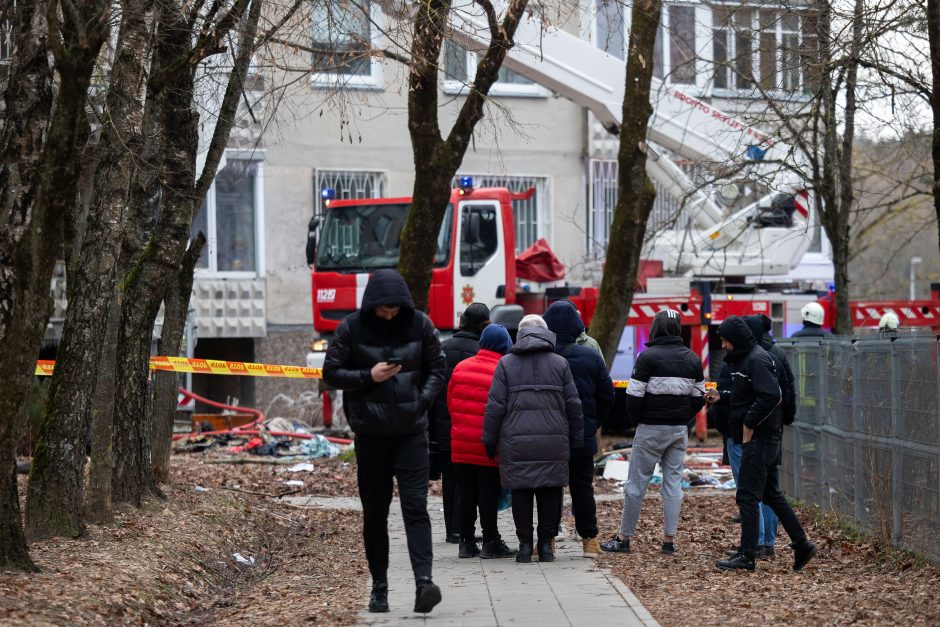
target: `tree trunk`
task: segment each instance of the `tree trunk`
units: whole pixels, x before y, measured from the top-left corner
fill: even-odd
[[[193,282],[195,266],[207,241],[201,231],[190,244],[182,261],[180,269],[175,279],[169,287],[164,298],[165,310],[159,350],[160,355],[178,355],[185,329]],[[177,412],[177,391],[179,374],[164,371],[154,373],[153,419],[154,423],[152,462],[155,483],[167,482],[172,438],[172,428]]]
[[[423,0],[418,3],[409,71],[408,122],[416,173],[411,205],[401,237],[401,248],[398,269],[407,283],[417,309],[426,311],[427,307],[436,242],[450,197],[452,179],[460,166],[476,125],[483,117],[483,105],[508,51],[512,47],[514,34],[527,6],[527,0],[510,0],[505,17],[499,23],[492,6],[485,0],[477,1],[479,5],[487,8],[488,20],[493,37],[485,54],[480,61],[468,95],[446,140],[442,139],[438,118],[438,72],[442,47],[451,9],[451,0]]]
[[[107,100],[107,113],[102,135],[102,154],[96,178],[97,182],[94,206],[89,214],[78,261],[69,277],[69,304],[51,387],[49,407],[41,429],[33,462],[27,504],[28,534],[37,539],[57,535],[74,536],[84,532],[83,471],[88,428],[102,346],[120,253],[128,190],[134,163],[142,142],[143,101],[142,86],[144,80],[148,32],[144,0],[128,0],[122,10],[121,27]],[[76,170],[70,180],[79,180]]]
[[[929,41],[932,78],[931,101],[933,128],[931,148],[933,165],[933,181],[932,190],[938,230],[940,234],[940,0],[927,0],[927,29]],[[940,238],[938,238],[938,247],[940,247]]]
[[[122,301],[122,292],[119,285],[115,285],[109,309],[105,335],[101,349],[95,386],[93,408],[91,414],[92,427],[91,462],[85,508],[87,520],[94,523],[104,523],[110,521],[112,516],[111,493],[111,480],[113,463],[112,446],[112,429],[116,374],[115,366],[118,334]]]
[[[613,362],[634,293],[640,258],[648,220],[657,193],[646,173],[647,146],[646,141],[649,118],[652,112],[650,97],[654,43],[659,24],[662,4],[661,0],[639,0],[632,5],[631,25],[618,159],[618,196],[609,236],[602,282],[597,306],[591,324],[591,331],[600,345],[609,368]]]
[[[26,242],[33,198],[38,184],[37,170],[52,103],[52,69],[47,60],[45,8],[42,2],[16,5],[12,22],[13,52],[4,97],[3,124],[0,139],[0,192],[0,379],[3,383],[0,387],[0,569],[37,570],[29,556],[21,519],[15,467],[16,451],[23,430],[32,374],[29,370],[37,352],[35,323],[45,321],[49,309],[40,305],[37,310],[35,299],[24,300],[27,277],[19,272],[17,252]],[[38,316],[35,320],[28,319],[30,314]]]

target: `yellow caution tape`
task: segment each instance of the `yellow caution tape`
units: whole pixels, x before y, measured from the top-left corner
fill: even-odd
[[[263,364],[258,363],[162,356],[152,356],[150,360],[150,369],[177,372],[203,374],[293,378],[312,379],[322,379],[322,369],[296,366]],[[52,375],[55,361],[39,360],[34,373],[38,376],[45,376]]]
[[[164,356],[152,356],[150,360],[150,370],[157,370],[201,374],[291,378],[318,379],[322,378],[322,370],[317,368],[244,362]],[[35,376],[49,376],[53,375],[55,360],[39,360],[36,365]],[[612,382],[615,388],[627,388],[630,382],[626,380],[617,380]]]

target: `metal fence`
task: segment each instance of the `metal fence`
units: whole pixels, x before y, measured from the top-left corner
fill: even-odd
[[[899,337],[893,340],[876,338],[834,338],[823,341],[784,341],[779,344],[786,351],[795,376],[798,407],[797,422],[784,430],[783,459],[780,475],[782,487],[787,494],[852,518],[860,528],[897,545],[911,548],[934,560],[940,560],[940,368],[938,364],[939,337]]]

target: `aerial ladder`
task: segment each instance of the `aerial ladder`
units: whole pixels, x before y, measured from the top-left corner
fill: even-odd
[[[762,182],[771,192],[739,208],[721,199],[720,183],[696,184],[666,153],[649,146],[647,170],[650,177],[682,204],[689,221],[687,229],[666,229],[652,234],[642,256],[663,261],[665,271],[699,277],[782,275],[797,267],[812,241],[807,232],[815,219],[812,199],[799,175],[802,167],[799,154],[773,136],[654,77],[650,88],[653,113],[649,122],[648,140],[685,160],[716,165],[735,172],[735,178]],[[599,122],[612,133],[619,131],[625,86],[626,62],[557,27],[535,11],[522,18],[503,66],[589,109]],[[481,10],[466,0],[452,10],[452,39],[470,51],[484,53],[490,42],[490,29]],[[494,3],[497,11],[505,11],[505,0]]]

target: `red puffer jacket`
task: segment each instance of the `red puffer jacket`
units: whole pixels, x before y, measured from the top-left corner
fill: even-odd
[[[487,457],[482,441],[484,413],[487,403],[490,386],[498,363],[502,354],[482,348],[477,355],[458,363],[454,370],[448,386],[447,395],[447,403],[452,422],[451,431],[451,443],[452,459],[454,463],[493,467],[498,467],[498,459],[491,460]]]

